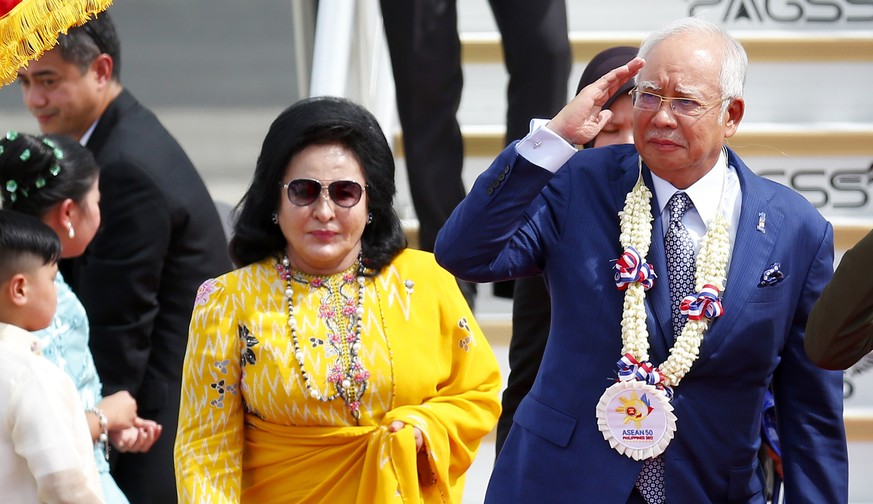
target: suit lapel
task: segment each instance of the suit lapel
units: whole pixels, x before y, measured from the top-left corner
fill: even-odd
[[[756,177],[733,153],[729,151],[729,163],[736,168],[742,193],[741,211],[730,259],[730,265],[723,295],[724,315],[714,321],[705,336],[698,361],[695,366],[704,363],[725,340],[732,327],[747,305],[747,299],[758,287],[763,270],[768,266],[767,262],[778,239],[784,215],[768,205],[774,194],[773,190]],[[758,228],[759,217],[762,212],[765,216],[766,225],[763,232]]]
[[[102,151],[112,132],[120,120],[122,114],[137,103],[134,97],[124,88],[119,95],[110,103],[100,118],[86,146],[92,153],[96,154]]]
[[[672,314],[665,252],[663,224],[659,210],[660,205],[654,192],[652,179],[647,166],[644,170],[644,175],[647,185],[653,193],[651,208],[654,216],[651,243],[648,258],[658,276],[652,288],[646,293],[647,309],[654,317],[654,325],[656,329],[650,336],[650,352],[653,362],[660,363],[666,359],[674,341],[674,337],[672,329]]]

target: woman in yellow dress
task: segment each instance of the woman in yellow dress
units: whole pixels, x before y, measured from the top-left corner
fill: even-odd
[[[431,253],[409,249],[392,203],[395,192],[393,155],[376,120],[367,110],[344,99],[323,97],[301,101],[282,112],[266,135],[251,184],[237,208],[230,252],[240,269],[203,283],[196,297],[183,373],[182,401],[175,450],[179,502],[320,503],[461,502],[464,478],[483,437],[492,430],[500,411],[498,394],[501,383],[498,364],[453,277],[437,265]]]

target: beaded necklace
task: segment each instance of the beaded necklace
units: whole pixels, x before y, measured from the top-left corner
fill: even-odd
[[[365,282],[360,259],[352,266],[340,274],[328,276],[309,275],[291,268],[289,258],[285,255],[281,260],[277,259],[276,270],[285,283],[285,294],[288,310],[288,322],[296,360],[309,396],[321,402],[329,402],[341,397],[357,423],[360,419],[360,400],[367,388],[369,373],[363,366],[360,356],[364,290]],[[304,355],[299,341],[298,328],[294,313],[292,282],[308,285],[309,290],[326,289],[328,293],[321,298],[318,316],[328,327],[327,342],[336,352],[337,358],[330,366],[327,377],[328,387],[333,386],[334,393],[322,393],[312,383],[311,373],[307,372],[304,365]],[[358,287],[356,297],[352,291],[355,282]]]

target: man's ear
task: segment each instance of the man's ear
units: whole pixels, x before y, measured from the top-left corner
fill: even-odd
[[[744,99],[740,97],[741,98],[732,98],[725,114],[725,138],[730,138],[735,134],[740,123],[744,115],[744,110],[745,106]]]
[[[5,285],[4,283],[3,294],[8,297],[12,304],[18,307],[23,306],[27,303],[28,285],[28,280],[25,274],[19,273],[12,276]]]
[[[105,84],[111,81],[114,64],[112,57],[104,53],[97,56],[91,64],[91,69],[93,69],[96,75],[97,80],[102,84]]]

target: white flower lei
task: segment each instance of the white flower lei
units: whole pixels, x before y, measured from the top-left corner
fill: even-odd
[[[695,291],[700,292],[706,284],[714,285],[720,292],[724,291],[730,248],[728,229],[729,225],[719,208],[716,217],[709,225],[706,233],[701,240],[696,262]],[[633,247],[645,261],[652,239],[651,191],[645,185],[642,174],[642,158],[639,162],[640,173],[635,186],[627,195],[624,208],[619,214],[621,225],[620,241],[623,248]],[[648,361],[649,340],[646,326],[645,291],[641,282],[632,282],[625,291],[624,307],[621,325],[622,331],[622,354],[630,354],[640,362]],[[697,358],[704,335],[710,324],[708,317],[698,320],[687,320],[681,333],[670,351],[670,357],[658,368],[664,376],[664,386],[676,386],[690,369]]]

